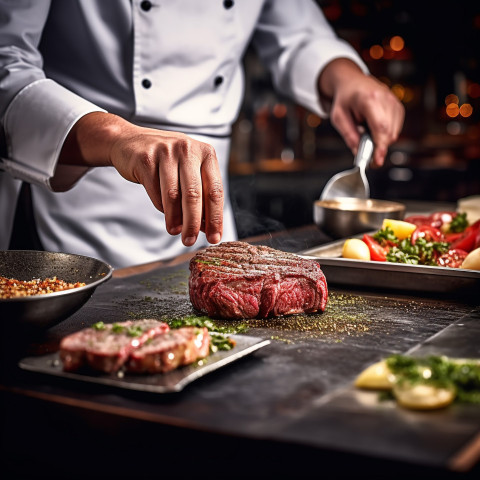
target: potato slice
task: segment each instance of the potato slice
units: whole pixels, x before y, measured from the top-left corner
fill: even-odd
[[[360,239],[352,238],[346,240],[343,245],[342,252],[342,257],[345,258],[361,260],[367,261],[371,260],[370,251],[366,243]]]
[[[396,237],[400,240],[402,240],[410,236],[417,227],[416,225],[411,223],[400,220],[390,219],[384,219],[382,225],[382,229],[388,227],[393,230]]]
[[[386,363],[386,361],[382,360],[368,367],[359,374],[355,381],[355,386],[359,388],[381,390],[389,390],[394,386],[395,377],[389,369]]]
[[[460,267],[461,268],[465,269],[480,270],[480,248],[478,248],[474,250],[470,251],[463,261]]]
[[[393,388],[393,393],[399,405],[405,408],[417,410],[431,410],[444,408],[451,404],[455,398],[455,391],[451,389],[435,387],[436,386],[424,383],[416,384],[412,384],[407,382],[403,382],[400,384],[396,384]]]

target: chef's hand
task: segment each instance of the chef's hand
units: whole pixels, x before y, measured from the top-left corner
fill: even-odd
[[[383,165],[389,146],[397,140],[403,125],[405,114],[404,107],[386,85],[373,77],[364,74],[356,64],[347,59],[336,59],[329,63],[320,74],[318,85],[321,99],[323,99],[323,105],[329,110],[331,123],[338,131],[354,154],[357,150],[361,134],[361,125],[367,125],[370,131],[374,145],[373,165],[378,167]]]
[[[187,246],[192,246],[196,241],[199,231],[204,231],[209,242],[214,244],[220,242],[223,229],[223,186],[215,150],[211,145],[195,140],[185,134],[140,127],[132,124],[117,116],[101,112],[93,112],[82,117],[71,130],[64,144],[60,157],[60,163],[93,167],[102,166],[114,166],[123,177],[132,182],[142,184],[156,208],[165,214],[166,228],[171,235],[182,234],[182,241]]]

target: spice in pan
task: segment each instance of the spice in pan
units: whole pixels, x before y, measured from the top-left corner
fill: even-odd
[[[87,285],[82,282],[78,282],[72,283],[59,279],[55,276],[50,278],[42,279],[34,279],[27,281],[17,280],[17,279],[0,276],[0,299],[6,299],[53,293],[80,287]]]

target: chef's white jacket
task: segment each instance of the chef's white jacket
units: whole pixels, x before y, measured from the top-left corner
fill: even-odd
[[[277,89],[319,115],[323,115],[316,88],[317,75],[327,63],[338,57],[350,58],[367,71],[355,50],[337,37],[314,2],[308,0],[0,0],[0,117],[6,144],[6,157],[0,165],[0,249],[8,248],[17,196],[22,180],[32,183],[34,217],[41,242],[46,250],[77,253],[103,259],[116,268],[168,258],[186,251],[179,237],[170,236],[165,229],[163,214],[155,209],[142,186],[128,182],[111,166],[87,169],[57,165],[59,154],[68,132],[80,117],[92,111],[109,111],[139,125],[181,131],[214,146],[221,166],[226,196],[224,240],[236,239],[235,223],[228,197],[227,172],[231,126],[239,112],[244,90],[244,77],[241,60],[250,41],[270,71]],[[207,245],[203,234],[193,249]]]

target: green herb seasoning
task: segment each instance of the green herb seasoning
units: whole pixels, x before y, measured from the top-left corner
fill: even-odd
[[[456,401],[466,403],[480,403],[480,363],[472,360],[457,360],[442,356],[430,356],[423,359],[419,359],[403,355],[392,355],[386,359],[387,367],[395,374],[397,383],[408,382],[412,384],[429,384],[439,388],[447,388],[455,390],[456,394]]]
[[[399,240],[395,235],[393,231],[390,227],[386,226],[385,229],[382,229],[377,232],[373,235],[373,238],[382,245],[386,245],[389,242],[396,244],[398,244]]]
[[[467,214],[465,213],[458,213],[452,220],[449,226],[449,231],[453,233],[459,233],[464,231],[469,225],[467,218]]]
[[[126,328],[117,323],[114,323],[112,326],[112,332],[115,333],[123,333],[125,329]]]

